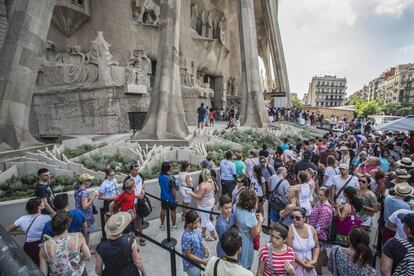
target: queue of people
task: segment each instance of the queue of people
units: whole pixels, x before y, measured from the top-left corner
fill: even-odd
[[[171,162],[163,162],[159,178],[161,206],[160,230],[165,231],[165,219],[171,219],[173,230],[177,229],[177,203],[186,208],[194,201],[199,211],[184,209],[182,216],[185,226],[181,241],[181,249],[184,255],[183,267],[187,275],[211,275],[220,270],[225,275],[252,275],[255,249],[259,251],[257,275],[318,275],[326,265],[333,275],[376,275],[374,267],[375,254],[381,255],[381,275],[410,275],[413,266],[412,253],[414,249],[414,202],[412,198],[414,190],[414,134],[350,130],[340,134],[329,132],[323,137],[290,143],[285,139],[281,145],[264,145],[260,152],[252,151],[245,161],[239,153],[227,152],[221,163],[216,165],[209,154],[201,163],[202,169],[196,189],[189,174],[191,166],[187,161],[182,163],[182,172],[178,178],[173,177]],[[145,246],[145,240],[142,236],[142,203],[145,199],[144,179],[137,164],[131,164],[130,173],[123,183],[122,192],[118,190],[114,170],[108,168],[105,180],[94,193],[87,192],[93,177],[83,173],[74,185],[75,210],[68,209],[68,194],[54,195],[48,183],[51,173],[46,169],[38,170],[39,182],[35,187],[36,198],[30,199],[26,206],[27,214],[8,227],[9,233],[26,235],[24,250],[40,268],[45,275],[82,275],[86,273],[84,262],[96,255],[96,273],[100,275],[147,275],[134,236],[139,236],[139,246]],[[108,213],[105,229],[108,239],[100,243],[95,250],[89,247],[89,234],[94,230],[95,218],[94,203],[98,199],[104,202],[104,211]],[[269,218],[271,229],[269,243],[259,244],[264,218]],[[370,232],[377,231],[373,227],[374,221],[379,216],[377,240],[370,240]],[[215,253],[208,252],[206,243],[219,239]],[[217,197],[220,211],[215,223],[210,213],[215,207]],[[370,244],[376,244],[376,253],[371,249]],[[264,212],[267,203],[269,214]],[[168,209],[171,217],[165,217]],[[203,273],[199,266],[206,268]]]

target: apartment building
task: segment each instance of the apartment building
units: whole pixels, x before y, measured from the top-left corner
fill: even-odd
[[[346,78],[340,78],[333,76],[326,75],[324,76],[317,76],[313,77],[311,82],[310,82],[305,104],[314,107],[331,107],[340,106],[344,104],[345,97],[346,91]]]

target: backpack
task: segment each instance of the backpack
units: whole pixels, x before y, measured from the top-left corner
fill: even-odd
[[[143,199],[138,199],[137,206],[137,213],[139,216],[140,217],[147,217],[152,211],[152,205],[148,197],[146,196],[145,195]]]
[[[279,156],[280,157],[274,158],[274,166],[273,166],[276,171],[278,168],[283,166],[283,162],[281,157]]]
[[[276,213],[279,211],[284,209],[289,203],[288,199],[284,196],[279,194],[278,191],[279,186],[280,186],[284,179],[280,179],[276,186],[271,193],[268,199],[270,209],[274,212]]]
[[[171,189],[175,189],[177,191],[181,190],[180,189],[180,181],[177,179],[172,175],[170,175],[168,179],[168,183]]]

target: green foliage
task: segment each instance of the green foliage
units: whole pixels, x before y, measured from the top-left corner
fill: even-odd
[[[112,156],[95,154],[88,157],[81,157],[78,162],[82,164],[87,168],[96,171],[105,171],[109,167],[110,167],[121,173],[128,174],[129,172],[129,165],[136,162],[136,161],[128,157],[117,154]]]
[[[406,116],[412,114],[414,114],[414,107],[404,106],[398,103],[390,102],[392,103],[386,103],[383,107],[383,111],[385,115],[400,116]]]
[[[75,157],[80,156],[95,149],[103,147],[107,145],[107,143],[102,143],[97,146],[92,145],[88,144],[84,144],[74,149],[65,148],[65,149],[63,152],[68,159],[70,159]]]
[[[293,95],[292,100],[291,98],[292,102],[292,106],[296,108],[300,108],[303,107],[303,102],[296,96],[298,95]]]
[[[358,117],[362,117],[367,118],[369,114],[370,115],[375,115],[380,113],[383,109],[384,104],[383,101],[379,100],[364,101],[362,98],[358,97],[354,97],[353,99],[352,97],[351,103],[355,105],[356,109],[356,113]]]

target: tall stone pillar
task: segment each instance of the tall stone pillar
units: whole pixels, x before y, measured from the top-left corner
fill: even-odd
[[[18,148],[27,145],[38,143],[31,135],[29,129],[29,114],[35,83],[40,62],[40,58],[43,44],[47,36],[55,3],[55,0],[14,0],[13,6],[9,18],[9,25],[0,55],[0,144],[5,143],[14,148]]]
[[[266,42],[266,46],[263,50],[262,57],[264,64],[264,65],[266,72],[266,81],[267,91],[271,91],[273,87],[273,79],[271,69],[270,55],[268,42],[267,44]]]
[[[180,59],[179,54],[180,22],[181,0],[160,0],[160,7],[161,11],[160,18],[160,33],[156,77],[150,104],[143,129],[134,136],[139,140],[151,139],[156,140],[183,139],[188,136],[189,132],[184,111],[181,92],[179,64]]]
[[[242,68],[242,95],[241,118],[241,122],[243,126],[256,127],[262,128],[270,125],[266,110],[262,91],[260,91],[260,83],[258,59],[258,55],[257,36],[253,0],[238,0],[239,24]]]
[[[283,48],[280,31],[278,19],[278,6],[279,0],[263,0],[265,28],[267,29],[270,46],[270,49],[272,57],[274,71],[276,87],[282,92],[287,92],[287,100],[288,106],[291,106],[291,101],[290,90],[287,71]]]

